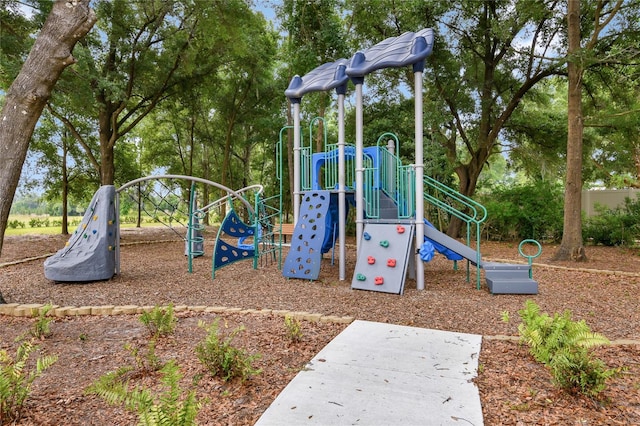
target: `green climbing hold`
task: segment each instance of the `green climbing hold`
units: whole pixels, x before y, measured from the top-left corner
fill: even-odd
[[[380,246],[384,247],[385,248],[389,247],[389,241],[387,240],[384,240],[380,241]]]
[[[359,281],[364,281],[366,280],[366,276],[363,274],[359,273],[356,275],[356,279]]]

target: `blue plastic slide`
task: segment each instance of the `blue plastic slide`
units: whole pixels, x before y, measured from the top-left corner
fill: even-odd
[[[431,239],[424,237],[424,240],[429,242],[432,244],[436,251],[445,256],[449,260],[453,260],[455,261],[463,259],[463,256],[453,251],[447,247]],[[424,219],[424,223],[428,226],[432,228],[436,229],[435,226],[426,219]]]

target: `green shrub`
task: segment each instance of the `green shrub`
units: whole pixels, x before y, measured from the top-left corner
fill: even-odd
[[[258,359],[260,355],[249,355],[243,350],[233,346],[232,342],[236,335],[243,331],[244,327],[240,326],[233,330],[226,338],[220,333],[218,328],[219,318],[216,318],[212,324],[208,326],[203,322],[199,322],[199,326],[207,331],[207,337],[196,346],[196,353],[199,360],[213,376],[221,377],[226,382],[238,376],[243,382],[251,376],[259,374],[261,370],[253,368],[252,364],[254,360]]]
[[[50,355],[37,358],[35,365],[35,369],[27,370],[27,363],[30,357],[31,353],[39,348],[31,341],[23,341],[17,349],[15,358],[10,357],[8,353],[4,350],[0,350],[0,424],[4,424],[13,421],[17,422],[21,418],[23,406],[29,395],[33,381],[40,376],[43,372],[57,361],[57,356]]]
[[[563,227],[563,195],[560,187],[546,182],[537,182],[532,184],[504,189],[495,191],[481,201],[487,209],[487,219],[484,225],[484,230],[491,239],[504,240],[526,239],[551,240],[560,240]]]
[[[152,336],[157,337],[167,336],[173,333],[177,323],[177,319],[174,314],[173,304],[169,304],[166,308],[155,306],[150,312],[146,312],[141,315],[140,320],[148,329]]]
[[[300,321],[292,315],[286,315],[284,318],[284,322],[286,331],[286,335],[289,340],[294,343],[300,342],[302,340],[303,334],[301,327]]]
[[[608,369],[602,361],[591,356],[590,349],[594,347],[609,344],[609,340],[601,334],[593,333],[584,321],[572,321],[570,312],[566,311],[562,314],[556,314],[552,317],[545,313],[540,313],[539,307],[529,299],[525,304],[525,308],[519,312],[522,322],[518,327],[521,337],[521,341],[527,344],[533,357],[538,361],[544,364],[550,369],[555,384],[572,393],[580,393],[590,396],[596,396],[606,388],[606,380],[617,374],[619,370]]]
[[[33,325],[31,329],[31,335],[36,338],[41,339],[45,338],[51,335],[50,325],[54,318],[47,316],[53,307],[49,302],[39,310],[38,317],[36,321]]]
[[[607,246],[629,246],[633,245],[636,239],[640,238],[640,201],[632,201],[626,197],[624,206],[613,208],[608,208],[604,206],[595,204],[594,208],[597,214],[586,219],[583,224],[583,239],[594,244],[601,244]]]
[[[134,359],[136,369],[132,369],[133,374],[138,375],[148,375],[161,369],[164,365],[161,360],[156,354],[155,349],[156,341],[152,338],[148,343],[146,349],[141,351],[141,347],[129,343],[125,344],[125,348],[131,355]]]
[[[29,222],[29,227],[31,228],[48,227],[50,226],[50,222],[48,218],[31,218]]]
[[[165,389],[160,395],[154,395],[150,390],[136,386],[130,389],[129,384],[124,378],[128,370],[125,367],[101,377],[86,390],[87,394],[96,394],[112,405],[124,404],[128,410],[137,412],[140,425],[166,425],[170,426],[195,425],[195,419],[201,407],[201,402],[197,400],[195,390],[191,390],[185,396],[183,391],[179,386],[181,375],[175,360],[171,360],[161,369],[162,377],[161,381]]]
[[[22,228],[23,230],[26,226],[25,222],[20,221],[16,219],[17,220],[12,220],[7,223],[7,227],[13,229]]]

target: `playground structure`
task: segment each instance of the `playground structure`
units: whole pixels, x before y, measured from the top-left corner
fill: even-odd
[[[343,59],[319,66],[302,77],[295,75],[285,93],[293,105],[294,126],[283,129],[292,129],[294,137],[294,231],[290,250],[283,267],[284,277],[314,280],[318,278],[322,255],[339,243],[339,278],[345,281],[345,235],[348,204],[355,204],[357,259],[351,288],[402,294],[407,276],[414,276],[418,290],[424,290],[424,260],[429,260],[435,249],[454,262],[467,259],[467,280],[470,280],[470,264],[476,267],[476,287],[481,287],[481,269],[485,270],[486,283],[491,293],[537,294],[537,286],[531,275],[531,256],[528,265],[482,262],[480,247],[480,225],[486,218],[486,210],[482,205],[433,179],[424,175],[423,152],[423,114],[422,89],[425,61],[432,51],[434,39],[433,29],[423,29],[387,39],[364,51],[357,52],[350,60]],[[379,69],[411,66],[414,74],[415,114],[415,141],[414,164],[404,165],[396,153],[399,148],[397,137],[391,133],[381,134],[375,146],[365,147],[363,139],[363,84],[367,75]],[[338,118],[338,144],[329,144],[325,135],[324,152],[313,153],[311,143],[315,119],[309,126],[309,146],[303,144],[300,116],[301,99],[308,93],[335,89],[337,96]],[[466,244],[439,231],[424,217],[425,202],[466,223]],[[355,145],[345,144],[344,102],[349,80],[355,85]],[[471,247],[471,234],[475,234],[475,249]]]
[[[314,280],[318,278],[324,253],[339,247],[339,279],[346,280],[346,222],[349,205],[355,205],[357,257],[351,288],[401,294],[407,277],[415,278],[417,290],[424,290],[424,263],[437,251],[453,261],[467,260],[467,281],[470,281],[470,264],[476,267],[476,288],[481,286],[480,270],[484,268],[487,285],[491,293],[537,294],[537,283],[532,279],[531,266],[531,255],[528,265],[483,262],[480,251],[480,225],[486,218],[486,209],[476,202],[424,174],[423,155],[423,120],[422,89],[425,60],[432,52],[434,36],[431,28],[387,39],[352,57],[321,65],[304,76],[295,76],[285,92],[294,107],[294,124],[280,130],[280,139],[276,147],[278,194],[265,199],[262,185],[253,185],[236,191],[215,182],[191,176],[171,175],[150,176],[134,180],[117,189],[111,185],[101,187],[94,196],[81,223],[64,248],[45,261],[45,276],[53,281],[84,282],[109,279],[120,272],[120,197],[133,189],[137,195],[129,195],[148,215],[157,219],[170,212],[167,226],[175,230],[174,223],[182,224],[183,233],[175,232],[184,239],[189,273],[193,267],[193,259],[204,254],[203,222],[208,212],[226,205],[226,214],[218,230],[212,256],[212,278],[218,268],[240,260],[252,259],[254,269],[261,262],[277,261],[285,277]],[[415,141],[414,164],[403,164],[399,156],[400,142],[394,133],[383,133],[374,145],[365,147],[363,133],[363,86],[366,75],[381,69],[412,66],[415,86]],[[303,145],[300,118],[301,98],[309,92],[334,90],[338,97],[338,140],[336,144],[327,143],[326,125],[324,151],[314,153],[311,144]],[[289,253],[282,265],[282,156],[283,134],[293,129],[294,141],[293,163],[294,175],[293,209],[294,227]],[[466,223],[466,244],[439,231],[425,217],[424,202]],[[344,101],[349,80],[355,85],[356,115],[355,146],[345,143]],[[222,191],[224,196],[201,207],[197,207],[196,184],[206,185]],[[144,191],[157,193],[149,210],[141,196]],[[164,180],[189,182],[175,191],[169,186],[159,184]],[[314,119],[309,126],[309,136],[320,119]],[[471,234],[475,235],[475,249],[471,247]],[[178,207],[179,202],[187,206],[183,212]]]
[[[87,282],[109,279],[120,272],[120,209],[122,196],[127,193],[130,200],[156,222],[174,231],[179,238],[184,239],[189,272],[193,271],[193,259],[204,255],[203,222],[207,214],[217,208],[223,208],[226,212],[217,233],[212,256],[212,277],[217,269],[240,260],[251,259],[255,269],[260,261],[266,263],[277,259],[281,261],[281,246],[275,235],[274,223],[280,223],[281,199],[280,195],[264,198],[262,185],[252,185],[236,191],[215,182],[191,176],[173,175],[157,175],[134,180],[117,189],[112,185],[101,186],[95,194],[80,224],[64,247],[45,261],[44,268],[45,277],[53,281],[66,282]],[[197,184],[220,190],[226,195],[202,207],[197,208]],[[242,210],[247,220],[242,219],[237,209]]]

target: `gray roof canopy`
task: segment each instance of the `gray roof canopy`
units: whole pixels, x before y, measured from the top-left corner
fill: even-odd
[[[345,73],[345,69],[348,62],[346,59],[339,59],[338,61],[324,64],[307,73],[304,77],[295,76],[291,81],[289,86],[285,92],[286,96],[291,99],[300,99],[304,94],[316,91],[327,91],[342,86],[346,87],[348,81],[348,77]]]
[[[424,60],[431,54],[433,46],[434,36],[433,29],[427,28],[416,33],[410,32],[403,33],[401,36],[386,39],[364,51],[357,52],[351,60],[349,65],[346,70],[347,75],[352,78],[362,77],[376,70],[387,68],[395,68],[413,65],[417,65],[421,68],[424,68]]]
[[[374,71],[385,68],[395,68],[413,65],[415,72],[424,69],[424,61],[432,52],[434,40],[434,33],[432,29],[428,28],[415,32],[407,32],[397,37],[388,38],[366,50],[357,52],[350,60],[342,59],[319,66],[302,77],[297,75],[293,78],[285,91],[285,95],[294,102],[298,102],[305,94],[316,91],[326,91],[336,88],[339,93],[344,93],[349,78],[361,78]]]

